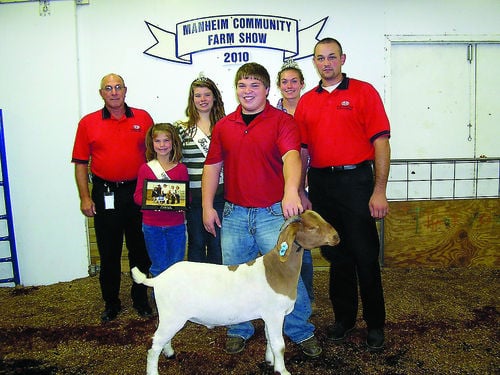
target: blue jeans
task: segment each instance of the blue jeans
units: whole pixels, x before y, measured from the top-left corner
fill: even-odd
[[[304,283],[309,298],[311,302],[314,302],[313,278],[313,263],[311,250],[307,250],[305,249],[303,253],[302,265],[301,270],[301,277]]]
[[[261,254],[265,254],[275,247],[284,219],[280,202],[266,208],[246,208],[226,202],[224,210],[221,233],[223,264],[228,265],[240,264],[253,260]],[[311,312],[311,304],[303,280],[299,278],[297,297],[293,311],[285,317],[284,332],[293,342],[299,343],[313,336],[315,327],[312,323],[308,322]],[[228,326],[228,336],[239,336],[247,340],[254,334],[254,327],[250,321],[239,324]]]
[[[156,276],[175,263],[184,260],[186,241],[186,228],[185,224],[170,227],[150,226],[142,223],[142,227],[146,244],[147,251],[151,261],[150,273],[154,276]]]

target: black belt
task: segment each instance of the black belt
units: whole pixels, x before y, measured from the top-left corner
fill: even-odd
[[[357,164],[344,165],[340,166],[333,166],[321,168],[313,168],[320,171],[327,172],[336,172],[340,171],[353,170],[363,166],[372,165],[372,161],[367,160]]]
[[[102,184],[106,186],[115,187],[121,187],[136,184],[137,179],[132,180],[116,181],[109,181],[101,178],[95,175],[92,175],[92,183],[98,183]]]

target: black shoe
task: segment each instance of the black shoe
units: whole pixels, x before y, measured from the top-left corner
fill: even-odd
[[[101,315],[101,321],[104,322],[108,322],[114,320],[117,316],[120,311],[121,311],[121,307],[119,306],[109,306],[108,308],[107,306]]]
[[[335,325],[327,328],[327,338],[332,341],[338,343],[342,343],[347,337],[350,332],[354,329],[355,325],[346,328],[342,323],[335,323]]]
[[[380,328],[376,329],[370,329],[369,328],[366,342],[369,351],[379,351],[383,349],[385,340],[384,332],[383,328]]]
[[[152,308],[146,303],[147,304],[139,305],[134,305],[134,307],[137,312],[141,317],[148,318],[152,316]]]

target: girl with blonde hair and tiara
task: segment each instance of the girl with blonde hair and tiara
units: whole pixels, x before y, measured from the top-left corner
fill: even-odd
[[[185,112],[187,119],[174,123],[179,133],[182,143],[183,163],[187,166],[189,174],[191,205],[186,215],[188,239],[188,260],[192,261],[218,264],[222,264],[222,254],[220,240],[220,228],[214,237],[205,230],[202,219],[201,190],[201,180],[204,162],[209,148],[212,131],[217,121],[225,116],[224,104],[219,89],[212,80],[200,74],[198,78],[193,81],[190,86],[187,106]],[[224,205],[223,190],[223,180],[221,177],[214,202],[214,206],[221,217]]]
[[[297,105],[301,95],[301,92],[305,85],[303,73],[297,63],[292,60],[286,60],[278,73],[277,81],[277,85],[280,91],[282,98],[280,98],[277,104],[277,108],[286,112],[293,116]]]

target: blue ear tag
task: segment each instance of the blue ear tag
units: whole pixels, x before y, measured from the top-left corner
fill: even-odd
[[[286,242],[282,242],[279,253],[281,255],[279,256],[284,256],[288,248],[288,244]]]

